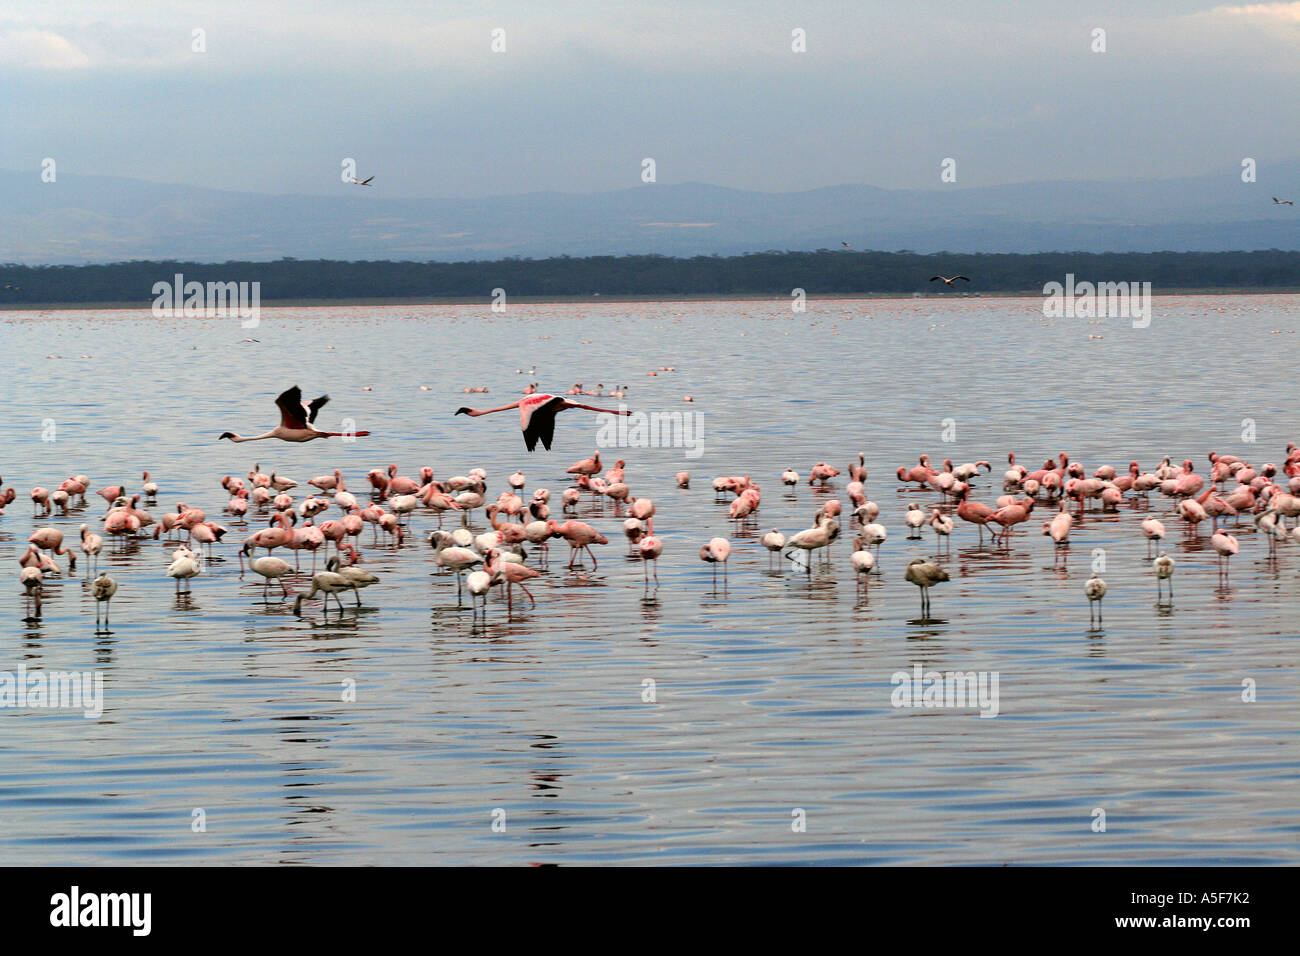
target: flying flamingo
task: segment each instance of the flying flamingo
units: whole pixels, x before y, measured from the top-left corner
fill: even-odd
[[[527,450],[533,452],[539,439],[546,450],[550,450],[554,431],[555,417],[559,412],[572,408],[576,408],[618,415],[630,415],[632,411],[625,409],[605,409],[575,402],[563,397],[546,394],[528,395],[513,403],[495,408],[483,410],[464,407],[458,409],[455,414],[464,414],[474,417],[519,408],[520,422]]]
[[[329,395],[322,396],[308,403],[303,403],[301,390],[297,385],[278,395],[275,401],[281,412],[281,424],[262,435],[244,437],[232,432],[223,432],[218,438],[239,442],[274,439],[290,442],[307,442],[318,438],[339,437],[346,435],[368,436],[370,431],[342,432],[325,432],[314,428],[313,423],[320,410],[329,400]]]
[[[959,279],[969,282],[971,281],[969,278],[963,275],[956,275],[952,277],[946,277],[939,275],[931,277],[930,281],[940,280],[947,286],[952,286],[955,281]]]

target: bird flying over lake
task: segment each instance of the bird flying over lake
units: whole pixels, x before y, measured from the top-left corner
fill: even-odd
[[[851,245],[850,243],[846,241],[842,241],[842,246],[846,248],[850,247]]]
[[[364,180],[358,180],[354,177],[352,178],[351,183],[356,185],[363,186],[367,186],[371,185],[374,175],[373,175]]]
[[[239,442],[260,440],[273,438],[289,442],[306,442],[317,438],[340,437],[345,435],[368,436],[370,431],[342,432],[327,432],[316,429],[313,424],[320,410],[330,400],[327,394],[308,402],[303,402],[301,388],[294,386],[279,395],[275,401],[281,412],[281,425],[261,435],[245,437],[232,432],[223,432],[218,438]]]
[[[534,451],[539,439],[546,450],[550,450],[554,432],[555,416],[563,410],[574,408],[619,415],[630,415],[631,411],[600,408],[571,401],[563,397],[546,394],[533,394],[507,405],[485,410],[462,407],[456,411],[455,415],[464,414],[474,417],[519,408],[521,426],[528,451]]]
[[[931,277],[930,281],[942,280],[947,286],[952,286],[957,279],[961,279],[968,282],[972,280],[963,275],[956,275],[950,278],[949,278],[938,275]]]
[[[1276,197],[1272,197],[1273,204],[1282,205],[1294,205],[1294,202],[1291,200],[1280,200]]]

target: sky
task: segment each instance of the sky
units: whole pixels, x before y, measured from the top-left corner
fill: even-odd
[[[60,173],[98,174],[266,193],[336,194],[345,157],[389,196],[467,198],[548,190],[583,193],[638,186],[645,157],[653,158],[658,183],[702,182],[781,193],[855,182],[890,188],[940,188],[941,162],[954,158],[958,187],[1047,180],[1169,178],[1300,157],[1300,2],[1229,5],[1171,0],[831,2],[378,2],[354,1],[91,2],[7,0],[0,12],[0,169],[39,174],[42,159],[55,158]],[[792,50],[795,29],[806,31],[806,53]],[[492,30],[504,30],[504,52],[494,52]],[[1105,52],[1093,52],[1096,29],[1105,30]]]

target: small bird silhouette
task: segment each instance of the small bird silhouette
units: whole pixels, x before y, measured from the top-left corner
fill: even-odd
[[[356,185],[363,186],[367,186],[371,185],[374,175],[373,175],[364,180],[358,180],[352,177],[351,183]]]
[[[1280,205],[1294,205],[1294,202],[1291,200],[1280,200],[1276,197],[1272,197],[1273,204]]]
[[[961,279],[968,282],[972,280],[963,275],[956,275],[950,278],[949,278],[938,275],[931,277],[930,281],[942,280],[947,286],[952,286],[957,279]]]

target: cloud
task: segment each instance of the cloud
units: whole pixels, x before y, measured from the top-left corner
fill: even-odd
[[[1235,6],[1219,6],[1210,11],[1210,15],[1270,20],[1300,25],[1300,2],[1285,2],[1283,3],[1251,4]]]
[[[55,70],[80,69],[90,66],[90,57],[76,45],[60,34],[46,30],[30,29],[21,29],[0,34],[0,67],[13,67],[31,69],[51,69]]]

